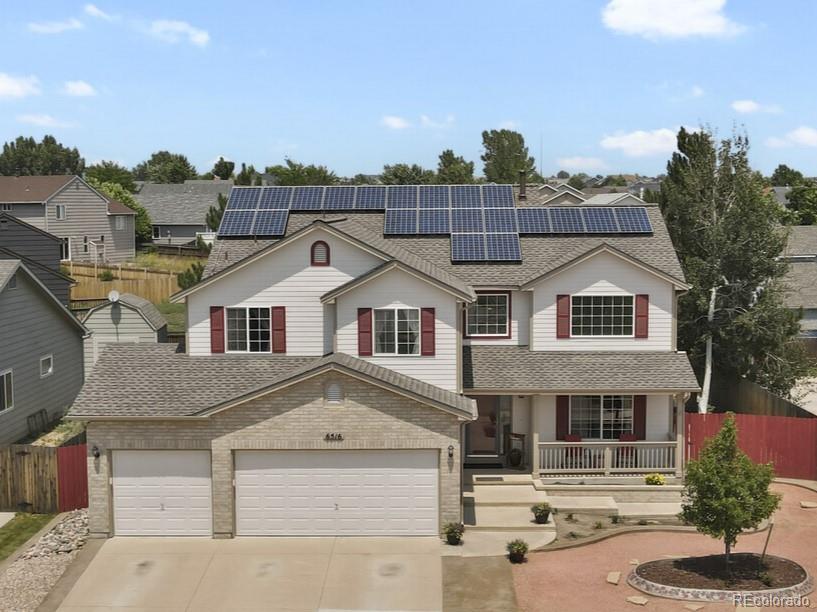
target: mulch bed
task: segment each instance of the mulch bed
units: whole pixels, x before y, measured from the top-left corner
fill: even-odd
[[[752,553],[732,553],[728,573],[725,564],[724,555],[717,555],[659,560],[644,563],[636,568],[636,574],[645,580],[664,585],[695,589],[709,589],[739,591],[755,591],[786,588],[803,582],[807,575],[801,566],[789,560],[767,555],[761,568],[759,555]]]

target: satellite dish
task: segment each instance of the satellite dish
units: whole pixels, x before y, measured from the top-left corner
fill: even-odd
[[[119,292],[116,290],[111,290],[108,295],[108,299],[111,303],[115,303],[119,300],[120,296]]]

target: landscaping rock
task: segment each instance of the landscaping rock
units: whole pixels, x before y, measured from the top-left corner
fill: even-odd
[[[806,509],[813,509],[817,508],[817,502],[805,501],[801,501],[800,503],[800,507]]]
[[[704,608],[704,604],[689,603],[684,606],[684,608],[693,612],[696,612]]]
[[[21,558],[26,559],[62,554],[67,554],[79,549],[85,544],[88,536],[88,523],[87,510],[78,510],[68,514],[66,518],[55,526],[23,554]]]
[[[631,564],[629,565],[639,565],[639,560],[637,559],[631,559],[629,563]]]
[[[618,585],[621,577],[621,572],[614,571],[608,573],[607,576],[606,581],[611,584]]]
[[[643,606],[647,604],[649,600],[647,598],[640,596],[632,596],[625,598],[628,602],[636,605]]]

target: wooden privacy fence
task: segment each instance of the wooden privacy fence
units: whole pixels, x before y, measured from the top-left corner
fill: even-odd
[[[70,289],[70,300],[78,300],[104,298],[113,289],[123,293],[131,293],[142,297],[154,303],[166,301],[169,296],[180,290],[175,272],[122,265],[105,265],[89,263],[66,262],[63,266],[63,271],[76,280],[77,284]],[[103,281],[98,277],[104,272],[109,272],[115,280]]]
[[[49,447],[29,445],[13,445],[0,448],[0,511],[21,511],[37,513],[55,513],[87,507],[88,494],[87,475],[87,444],[78,444],[73,446]]]
[[[736,414],[735,418],[738,431],[738,442],[741,448],[753,461],[763,463],[773,462],[776,475],[780,477],[813,480],[817,480],[817,419],[762,415]],[[712,414],[686,413],[686,459],[696,459],[706,440],[717,434],[726,416],[722,413]]]

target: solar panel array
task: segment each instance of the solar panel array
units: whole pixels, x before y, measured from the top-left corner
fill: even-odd
[[[646,209],[642,207],[544,207],[540,208],[518,208],[516,212],[520,234],[603,234],[652,233],[652,227]]]

